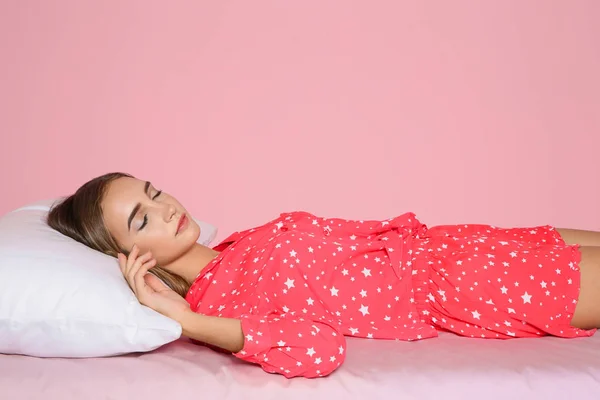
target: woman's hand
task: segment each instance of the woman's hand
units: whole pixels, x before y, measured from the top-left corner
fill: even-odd
[[[118,255],[118,259],[121,270],[129,285],[133,291],[140,303],[164,315],[181,323],[185,315],[190,312],[190,306],[185,299],[168,287],[159,279],[151,273],[147,271],[156,265],[156,260],[152,258],[152,254],[149,252],[139,256],[139,249],[135,244],[128,257],[120,253]]]

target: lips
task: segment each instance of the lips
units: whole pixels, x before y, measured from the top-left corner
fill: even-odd
[[[176,235],[183,231],[187,225],[188,219],[186,215],[187,214],[182,214],[178,222],[177,228]]]

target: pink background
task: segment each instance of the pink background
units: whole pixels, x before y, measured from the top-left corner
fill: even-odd
[[[504,226],[546,224],[600,230],[600,1],[428,1],[214,1],[192,2],[122,1],[7,1],[0,2],[0,135],[0,215],[27,202],[70,193],[82,182],[107,171],[122,170],[154,181],[157,186],[175,194],[194,215],[219,226],[221,238],[232,230],[259,224],[283,211],[302,209],[321,215],[354,218],[383,218],[413,210],[426,224],[477,222]]]

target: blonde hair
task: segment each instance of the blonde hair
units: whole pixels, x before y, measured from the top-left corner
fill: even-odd
[[[103,175],[93,179],[84,184],[74,193],[52,207],[47,217],[47,222],[50,227],[63,234],[93,249],[114,257],[120,252],[128,256],[130,252],[121,248],[105,226],[102,212],[101,203],[109,185],[113,180],[123,177],[134,177],[125,173],[116,172]],[[169,287],[184,298],[190,285],[183,277],[156,266],[149,271],[159,278]]]

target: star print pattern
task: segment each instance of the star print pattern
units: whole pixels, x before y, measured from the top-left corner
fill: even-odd
[[[377,339],[416,340],[436,337],[438,330],[448,330],[464,336],[498,338],[537,336],[548,334],[566,337],[589,336],[590,332],[573,329],[568,325],[578,297],[579,283],[577,250],[560,242],[551,228],[539,227],[528,232],[522,229],[504,230],[482,225],[444,226],[429,229],[410,212],[385,221],[355,221],[336,218],[321,218],[305,212],[286,213],[262,226],[235,233],[214,248],[221,253],[206,266],[191,286],[186,298],[195,313],[241,319],[245,347],[233,356],[260,365],[265,371],[286,376],[320,377],[330,374],[345,361],[345,336]]]
[[[570,323],[579,297],[580,283],[579,263],[580,255],[577,245],[567,245],[552,226],[504,229],[485,225],[453,225],[433,227],[428,230],[427,239],[422,242],[415,261],[419,265],[428,264],[427,274],[421,271],[423,280],[428,280],[432,298],[423,299],[427,303],[425,321],[432,323],[438,328],[469,337],[492,338],[535,337],[549,335],[567,338],[592,336],[596,330],[583,330],[572,327]]]

